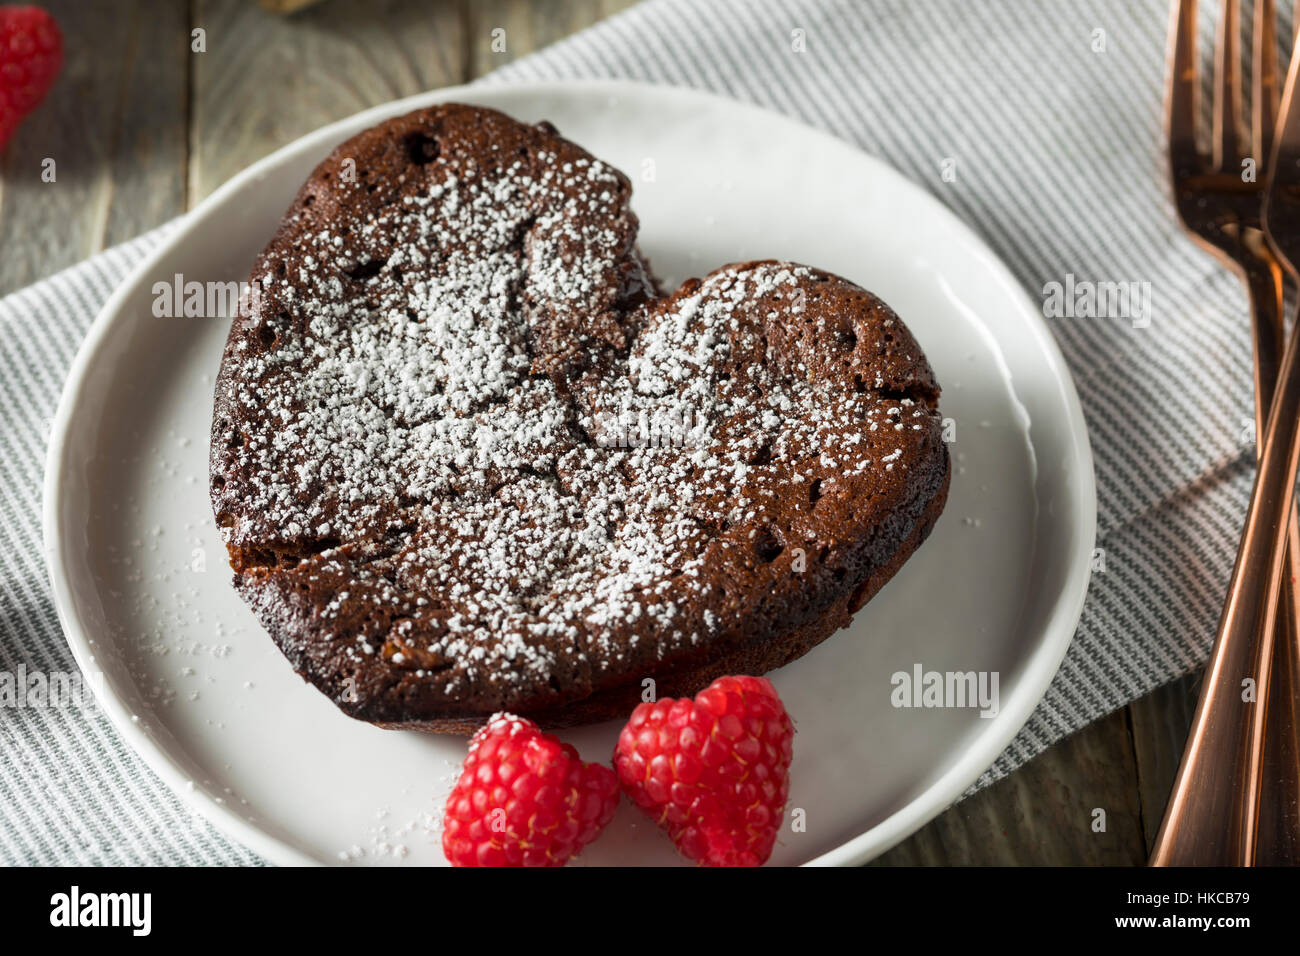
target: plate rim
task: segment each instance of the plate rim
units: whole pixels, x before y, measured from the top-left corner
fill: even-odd
[[[802,864],[806,866],[857,865],[883,853],[939,815],[988,769],[1023,727],[1048,690],[1073,639],[1087,594],[1096,535],[1097,503],[1094,458],[1078,391],[1060,348],[1028,294],[989,244],[951,209],[884,160],[843,139],[796,118],[753,103],[686,86],[615,79],[566,79],[541,82],[506,81],[442,87],[368,108],[304,134],[245,167],[176,220],[171,231],[123,277],[92,321],[71,363],[52,422],[44,467],[42,517],[45,557],[58,621],[74,658],[84,674],[94,674],[94,656],[71,585],[60,522],[63,464],[69,452],[69,431],[93,363],[132,289],[174,251],[209,211],[297,151],[341,142],[352,128],[363,128],[411,110],[457,99],[472,102],[487,94],[647,96],[685,98],[787,124],[803,133],[855,151],[882,176],[914,194],[917,202],[928,203],[964,245],[978,250],[991,277],[1035,319],[1028,324],[1062,400],[1070,432],[1068,447],[1077,464],[1062,481],[1074,494],[1072,523],[1079,533],[1076,551],[1069,555],[1063,581],[1034,650],[1026,657],[1017,695],[1000,711],[1005,719],[976,738],[975,745],[926,788],[873,827]],[[119,735],[186,806],[255,854],[276,865],[317,865],[321,861],[267,832],[188,783],[188,776],[132,716],[125,704],[105,683],[92,680],[98,703]]]

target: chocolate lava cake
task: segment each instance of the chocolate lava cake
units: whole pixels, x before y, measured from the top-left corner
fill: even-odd
[[[314,170],[256,264],[226,346],[217,384],[211,450],[211,495],[240,592],[296,670],[351,716],[387,726],[468,733],[501,709],[556,727],[625,717],[653,678],[657,695],[691,695],[724,673],[762,674],[804,654],[850,620],[927,537],[946,500],[950,468],[937,407],[939,386],[914,338],[887,305],[849,281],[797,263],[765,261],[728,265],[663,297],[638,251],[628,179],[543,124],[527,126],[489,109],[445,104],[390,120],[347,141]]]

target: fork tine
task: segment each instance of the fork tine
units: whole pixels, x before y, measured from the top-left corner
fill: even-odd
[[[1236,167],[1240,161],[1241,133],[1240,31],[1239,0],[1223,0],[1222,9],[1217,31],[1214,63],[1213,142],[1213,163],[1216,169],[1223,170],[1229,166]]]
[[[1179,0],[1174,6],[1174,22],[1170,32],[1172,41],[1169,89],[1167,103],[1167,122],[1170,160],[1175,181],[1202,171],[1204,163],[1198,151],[1196,135],[1197,103],[1196,0]]]
[[[1253,104],[1251,132],[1250,153],[1259,167],[1263,165],[1271,151],[1280,95],[1278,71],[1276,19],[1273,0],[1256,0],[1253,34],[1252,100]]]

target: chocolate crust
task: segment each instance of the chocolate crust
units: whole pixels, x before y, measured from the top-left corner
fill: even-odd
[[[252,272],[256,295],[234,321],[217,383],[212,442],[212,498],[241,594],[296,670],[352,717],[391,727],[467,734],[500,709],[555,728],[626,716],[651,677],[660,696],[691,695],[723,673],[763,673],[799,657],[848,622],[923,542],[945,505],[950,474],[933,374],[910,332],[884,303],[847,280],[798,264],[764,261],[728,265],[662,298],[636,246],[628,180],[543,125],[525,126],[490,110],[448,104],[389,121],[340,146],[313,172]],[[687,406],[698,421],[663,444],[628,444],[624,420],[663,417]]]
[[[904,541],[882,565],[869,569],[854,589],[848,591],[824,613],[777,639],[762,640],[683,670],[646,675],[653,678],[656,697],[692,697],[720,677],[743,674],[761,676],[797,660],[851,622],[852,615],[865,606],[898,571],[928,537],[944,508],[951,474],[945,468],[942,489],[929,500]],[[544,728],[561,729],[626,718],[643,699],[645,685],[639,679],[598,692],[573,703],[524,714]],[[472,735],[485,721],[480,718],[464,720],[443,720],[432,726],[426,722],[387,722],[379,725],[392,729],[406,729]]]

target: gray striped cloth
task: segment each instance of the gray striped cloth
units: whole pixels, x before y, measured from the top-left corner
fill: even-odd
[[[483,83],[608,76],[704,88],[798,117],[879,156],[940,199],[988,240],[1035,298],[1048,283],[1075,280],[1149,282],[1151,324],[1063,317],[1050,323],[1073,371],[1091,430],[1099,490],[1099,544],[1105,551],[1105,571],[1095,575],[1076,638],[1062,669],[1028,725],[976,785],[988,785],[1065,735],[1197,666],[1207,656],[1252,481],[1252,376],[1244,294],[1231,276],[1181,234],[1163,190],[1161,111],[1167,8],[1163,0],[941,0],[650,0],[536,55],[502,68]],[[255,863],[257,858],[187,812],[94,710],[0,709],[0,863]],[[0,671],[73,668],[53,610],[41,553],[40,494],[46,434],[66,370],[91,319],[114,285],[161,237],[156,231],[0,301]],[[943,181],[943,159],[957,159],[959,179]]]

